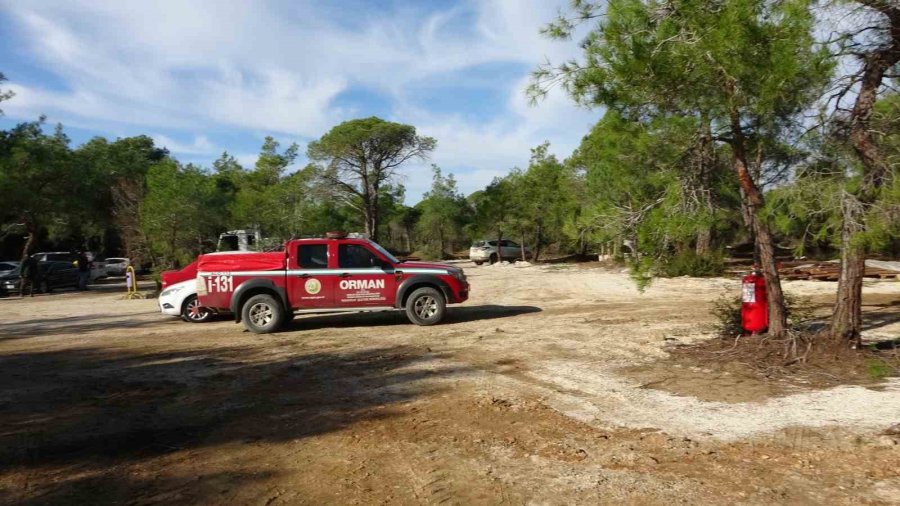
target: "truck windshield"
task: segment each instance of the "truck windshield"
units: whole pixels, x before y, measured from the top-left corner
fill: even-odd
[[[399,263],[399,260],[377,243],[370,241],[370,244],[379,252],[392,263]]]

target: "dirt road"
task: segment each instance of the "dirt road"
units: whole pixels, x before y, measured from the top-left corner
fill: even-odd
[[[298,317],[286,332],[261,337],[226,319],[198,326],[159,316],[153,300],[123,301],[114,293],[66,293],[0,303],[0,502],[11,504],[594,504],[897,504],[900,500],[900,445],[879,432],[900,421],[900,381],[816,391],[703,370],[681,370],[703,389],[703,395],[681,396],[645,384],[622,368],[659,368],[668,346],[709,338],[709,305],[721,292],[740,293],[737,280],[660,279],[641,295],[623,273],[582,266],[465,266],[472,285],[471,301],[452,309],[447,324],[417,328],[395,313]],[[868,335],[900,336],[900,281],[866,281]],[[827,307],[836,284],[800,281],[787,283],[787,291],[807,295]]]

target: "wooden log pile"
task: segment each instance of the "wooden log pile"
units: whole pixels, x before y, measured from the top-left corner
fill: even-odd
[[[810,280],[837,281],[840,273],[840,264],[837,262],[804,262],[794,261],[792,262],[783,262],[779,270],[782,279],[793,280]],[[900,270],[874,265],[867,261],[864,277],[870,278],[887,279],[900,279]]]

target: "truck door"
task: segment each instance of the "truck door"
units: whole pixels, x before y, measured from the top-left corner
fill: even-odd
[[[334,294],[335,272],[329,269],[328,254],[328,244],[325,240],[320,243],[312,242],[293,243],[294,251],[290,251],[287,273],[287,283],[290,303],[293,308],[321,308],[334,307]]]
[[[392,306],[396,295],[397,283],[392,265],[364,244],[338,244],[338,275],[335,288],[335,305],[339,307]]]

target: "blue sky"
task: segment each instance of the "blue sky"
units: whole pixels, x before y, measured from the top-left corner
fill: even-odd
[[[51,123],[61,122],[76,145],[97,135],[113,138],[147,133],[181,160],[207,166],[225,150],[251,166],[264,136],[271,135],[285,145],[296,141],[302,148],[343,120],[374,115],[416,126],[419,132],[436,138],[439,144],[430,161],[455,174],[464,193],[475,191],[511,168],[528,164],[529,149],[548,139],[555,154],[568,156],[601,113],[577,108],[558,90],[537,106],[530,106],[523,92],[530,70],[547,59],[557,62],[578,55],[577,42],[546,41],[538,32],[565,1],[517,0],[421,1],[282,1],[220,0],[174,1],[0,0],[0,67],[17,97],[4,103],[0,129],[45,114]],[[415,203],[431,183],[426,164],[405,166],[402,182],[407,188],[407,203]]]

